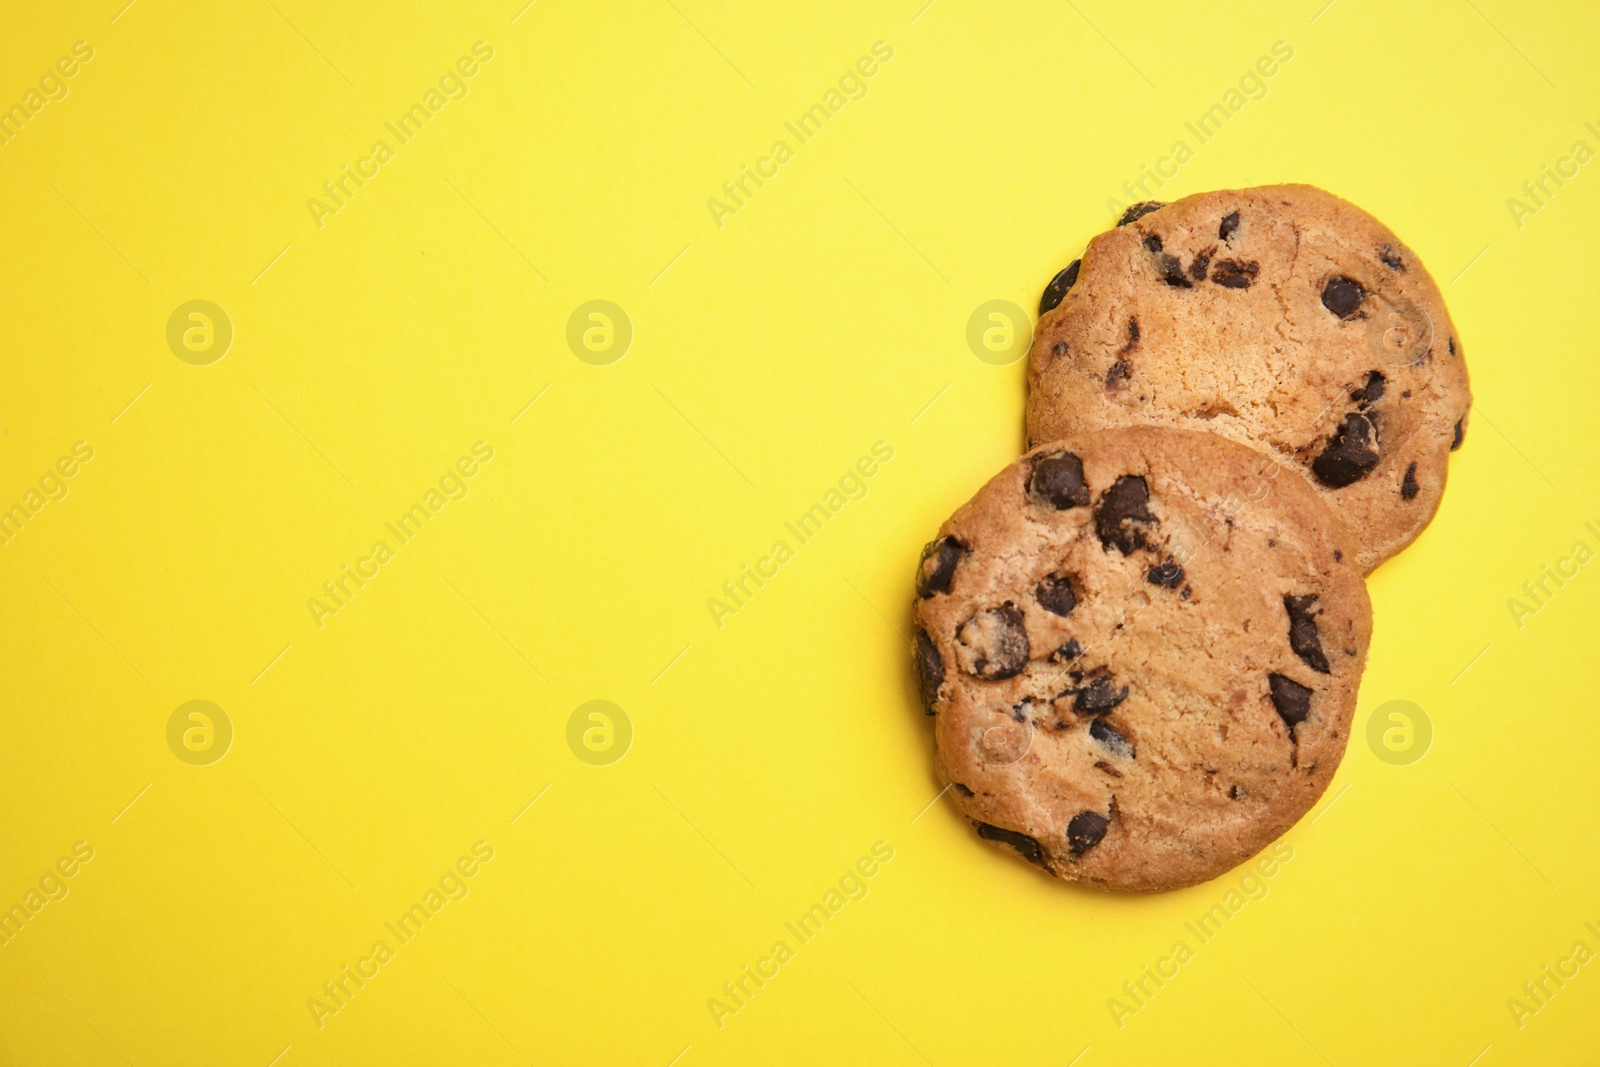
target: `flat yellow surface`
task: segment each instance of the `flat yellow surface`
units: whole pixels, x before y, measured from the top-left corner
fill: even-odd
[[[1490,0],[1187,5],[902,3],[734,6],[710,0],[422,4],[99,2],[8,6],[0,35],[3,226],[0,453],[0,547],[0,1064],[682,1064],[1559,1064],[1592,1062],[1600,1029],[1600,667],[1600,476],[1595,465],[1600,215],[1600,8]],[[1351,748],[1325,801],[1277,846],[1278,862],[1157,898],[1119,898],[1051,882],[978,840],[937,791],[904,641],[916,553],[944,517],[1020,450],[1024,364],[974,355],[967,320],[991,300],[1034,309],[1042,285],[1129,200],[1275,181],[1311,181],[1371,209],[1431,265],[1462,336],[1478,404],[1437,522],[1370,581],[1377,626]],[[787,525],[820,502],[829,521],[804,541]],[[1190,125],[1222,107],[1203,142]]]

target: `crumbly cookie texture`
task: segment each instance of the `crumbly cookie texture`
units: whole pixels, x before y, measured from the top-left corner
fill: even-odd
[[[1114,890],[1157,891],[1203,882],[1243,862],[1291,827],[1323,793],[1343,756],[1371,631],[1371,609],[1361,572],[1345,548],[1345,533],[1307,482],[1263,453],[1210,433],[1131,426],[1041,445],[1004,469],[948,520],[924,550],[916,575],[914,660],[925,710],[934,717],[936,765],[955,803],[980,834],[1059,877]]]
[[[1165,205],[1137,204],[1046,287],[1030,362],[1027,432],[1030,444],[1113,426],[1142,424],[1207,430],[1267,450],[1302,474],[1346,526],[1357,564],[1367,573],[1415,540],[1437,510],[1445,485],[1450,452],[1462,444],[1471,400],[1463,349],[1435,283],[1414,253],[1380,222],[1350,203],[1309,185],[1281,185],[1203,193]]]

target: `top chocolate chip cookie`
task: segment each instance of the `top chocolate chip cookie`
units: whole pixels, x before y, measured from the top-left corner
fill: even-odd
[[[1418,259],[1386,226],[1353,205],[1309,185],[1281,185],[1198,194],[1164,206],[1136,204],[1045,289],[1031,357],[1027,425],[1029,446],[1088,431],[1135,424],[1207,430],[1261,448],[1304,474],[1345,526],[1358,567],[1368,572],[1415,540],[1442,500],[1450,452],[1461,445],[1471,399],[1462,347],[1434,282]]]

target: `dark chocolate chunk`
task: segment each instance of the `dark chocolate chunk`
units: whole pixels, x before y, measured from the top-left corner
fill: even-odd
[[[1219,237],[1222,241],[1226,242],[1238,228],[1240,221],[1239,211],[1234,211],[1222,217],[1219,228]]]
[[[1321,646],[1316,616],[1316,594],[1301,596],[1284,596],[1283,601],[1289,620],[1288,636],[1291,648],[1306,665],[1319,673],[1330,674],[1330,667]]]
[[[944,668],[940,654],[930,638],[925,631],[918,628],[916,638],[916,650],[915,663],[918,677],[920,696],[927,715],[935,715],[934,706],[944,679]]]
[[[1404,475],[1400,490],[1400,494],[1404,500],[1412,500],[1417,496],[1420,487],[1416,479],[1417,462],[1413,461],[1409,465]]]
[[[1075,691],[1074,710],[1087,715],[1103,715],[1119,705],[1127,698],[1129,691],[1127,685],[1116,689],[1108,673],[1098,673],[1090,679],[1088,685]]]
[[[1379,371],[1369,371],[1367,379],[1363,386],[1350,390],[1351,398],[1364,405],[1370,405],[1380,399],[1384,395],[1386,380]]]
[[[1143,477],[1130,475],[1120,476],[1102,495],[1095,511],[1095,523],[1097,534],[1104,548],[1117,547],[1125,556],[1146,545],[1144,533],[1140,526],[1154,526],[1158,520],[1148,511],[1149,490]]]
[[[1364,288],[1355,280],[1342,276],[1337,276],[1326,281],[1321,296],[1321,301],[1326,309],[1342,320],[1351,318],[1356,314],[1366,295]]]
[[[1193,283],[1186,275],[1180,260],[1176,256],[1163,252],[1156,255],[1157,268],[1162,278],[1169,286],[1188,289],[1193,287]]]
[[[1170,589],[1178,588],[1184,581],[1185,573],[1182,567],[1170,558],[1160,564],[1149,569],[1146,575],[1146,579],[1149,584],[1153,584]]]
[[[986,680],[1000,680],[1018,675],[1026,666],[1030,656],[1030,645],[1022,613],[1013,603],[1007,602],[999,607],[980,611],[961,626],[957,633],[958,642],[973,652],[971,671],[976,677]]]
[[[1076,282],[1082,261],[1075,259],[1052,279],[1043,292],[1040,300],[1038,313],[1041,316],[1059,305]]]
[[[1448,339],[1448,351],[1451,356],[1456,356],[1456,345],[1453,337]]]
[[[1163,249],[1163,242],[1160,235],[1152,234],[1145,237],[1142,243],[1147,250],[1153,253],[1160,253]]]
[[[1089,504],[1090,494],[1084,477],[1082,462],[1078,455],[1065,451],[1042,453],[1033,459],[1027,491],[1031,499],[1061,510]]]
[[[1104,747],[1119,757],[1129,759],[1135,758],[1134,747],[1123,735],[1102,719],[1096,719],[1091,722],[1089,729],[1090,736]]]
[[[1403,272],[1406,268],[1399,254],[1392,246],[1384,245],[1380,250],[1379,256],[1384,265],[1395,271]]]
[[[957,782],[952,782],[951,785],[963,795],[969,797],[974,796],[975,792],[964,784]]]
[[[1126,388],[1126,382],[1131,374],[1131,369],[1126,361],[1117,360],[1108,371],[1105,380],[1105,388],[1115,391]]]
[[[947,536],[927,544],[923,550],[917,574],[916,589],[918,596],[925,599],[935,595],[949,592],[957,565],[968,552],[967,546],[956,538]]]
[[[1352,484],[1367,475],[1379,462],[1380,456],[1375,447],[1375,429],[1368,416],[1358,413],[1348,413],[1322,453],[1312,464],[1312,469],[1319,481],[1332,488],[1341,488]]]
[[[1074,856],[1080,855],[1101,842],[1109,826],[1109,820],[1098,812],[1084,811],[1072,817],[1068,825],[1067,836],[1069,849]]]
[[[1463,420],[1458,420],[1453,429],[1453,437],[1450,449],[1452,451],[1458,450],[1462,445],[1464,440]]]
[[[1255,261],[1244,262],[1236,260],[1226,259],[1217,261],[1212,268],[1211,281],[1224,287],[1239,289],[1249,288],[1258,274],[1259,268]]]
[[[1065,356],[1069,350],[1068,342],[1064,341],[1055,341],[1052,346],[1052,354],[1058,357]]]
[[[1235,784],[1230,787],[1228,796],[1232,799],[1240,799],[1245,795],[1244,791],[1239,785]]]
[[[975,826],[980,837],[1009,845],[1031,863],[1042,864],[1043,854],[1039,842],[1031,836],[1015,831],[998,827],[985,823],[977,822]]]
[[[1289,728],[1292,736],[1294,727],[1305,721],[1309,715],[1312,690],[1280,674],[1274,673],[1268,675],[1272,701],[1276,710]]]
[[[1145,201],[1130,205],[1119,218],[1116,225],[1119,227],[1127,225],[1157,210],[1163,206],[1162,202],[1152,201]]]
[[[1210,259],[1211,252],[1204,252],[1196,255],[1189,268],[1189,276],[1196,281],[1205,280]]]
[[[1076,602],[1072,579],[1068,574],[1053,573],[1041,579],[1035,590],[1036,601],[1047,611],[1058,616],[1068,616],[1075,606]]]
[[[1050,658],[1053,662],[1065,663],[1074,661],[1082,655],[1082,649],[1076,638],[1071,638],[1052,653]]]

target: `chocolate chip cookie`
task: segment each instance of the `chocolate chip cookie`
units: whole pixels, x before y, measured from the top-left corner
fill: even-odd
[[[1417,257],[1386,226],[1355,206],[1310,185],[1282,185],[1198,194],[1167,205],[1137,204],[1047,286],[1031,355],[1027,426],[1029,444],[1112,426],[1140,424],[1208,430],[1268,451],[1303,474],[1346,526],[1357,565],[1366,573],[1416,539],[1438,509],[1445,483],[1450,452],[1462,444],[1471,399],[1462,345],[1434,282]]]
[[[1343,756],[1371,630],[1371,610],[1360,569],[1345,548],[1345,532],[1308,483],[1264,453],[1210,433],[1128,426],[1041,445],[1004,469],[951,517],[924,550],[916,575],[914,659],[925,711],[934,717],[936,769],[977,831],[1058,877],[1116,890],[1157,891],[1202,882],[1244,861],[1287,830],[1321,796]]]

